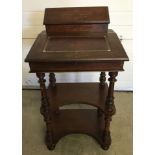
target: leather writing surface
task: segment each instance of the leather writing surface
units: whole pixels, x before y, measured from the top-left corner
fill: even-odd
[[[85,37],[80,37],[60,36],[62,37],[55,36],[51,37],[47,35],[45,31],[39,34],[30,51],[25,60],[27,62],[72,62],[87,61],[85,62],[92,61],[92,62],[99,61],[121,61],[128,61],[128,57],[117,35],[114,31],[110,30],[109,29],[106,40],[104,37],[92,37],[91,32],[89,36]]]
[[[97,37],[99,38],[93,37],[92,38],[86,37],[49,37],[49,38],[46,43],[46,45],[43,51],[44,52],[87,52],[85,51],[89,52],[104,51],[110,51],[110,47],[107,39],[105,38],[107,37]]]

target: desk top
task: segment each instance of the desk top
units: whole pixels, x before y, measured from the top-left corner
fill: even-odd
[[[116,33],[112,30],[108,30],[107,36],[100,37],[96,36],[81,36],[83,37],[77,36],[58,36],[51,36],[53,37],[47,36],[47,35],[45,31],[41,32],[38,36],[31,49],[25,60],[27,62],[46,62],[50,63],[55,62],[95,62],[100,61],[98,62],[105,61],[128,61],[128,57]]]

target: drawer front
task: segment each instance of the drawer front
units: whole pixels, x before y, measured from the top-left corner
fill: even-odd
[[[41,62],[29,63],[30,67],[30,71],[31,73],[40,72],[69,72],[90,71],[121,71],[125,70],[123,68],[124,61],[110,61],[108,62],[56,62],[51,63],[45,62],[46,63]]]
[[[61,35],[59,36],[64,35],[62,36],[67,35],[87,35],[91,33],[95,35],[95,34],[100,35],[98,34],[103,34],[107,33],[108,28],[108,24],[82,24],[80,25],[46,25],[46,30],[48,35]]]

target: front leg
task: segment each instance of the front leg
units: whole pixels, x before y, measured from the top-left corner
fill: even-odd
[[[54,73],[50,73],[49,76],[49,81],[53,88],[54,87],[56,86],[56,78]]]
[[[38,81],[40,85],[41,97],[41,104],[40,111],[43,116],[44,116],[44,121],[46,121],[44,122],[49,121],[49,104],[46,90],[45,81],[46,83],[45,77],[45,73],[36,73],[36,74],[39,79],[39,81]]]
[[[101,72],[100,75],[99,79],[100,83],[100,87],[102,88],[105,84],[106,80],[106,73],[105,72]],[[103,114],[103,109],[102,111],[99,107],[97,110],[98,117],[101,117]],[[100,89],[100,93],[101,97],[103,94],[101,93],[103,93]]]
[[[41,97],[42,104],[41,105],[40,111],[43,116],[44,116],[44,120],[46,123],[46,131],[45,142],[47,146],[47,148],[51,150],[52,149],[54,149],[54,145],[55,146],[53,142],[52,129],[52,119],[50,113],[49,103],[47,93],[45,84],[46,80],[44,79],[45,77],[45,73],[36,73],[36,74],[39,79],[38,83],[39,82],[40,83]]]
[[[54,150],[56,143],[54,143],[53,138],[53,134],[51,128],[52,130],[52,126],[51,125],[53,124],[48,124],[49,123],[45,124],[48,126],[47,127],[45,139],[45,143],[48,149],[50,150]]]
[[[105,128],[103,134],[103,146],[102,146],[104,150],[107,150],[111,144],[110,126],[110,123],[112,119],[112,115],[114,115],[116,111],[114,103],[114,84],[116,81],[116,77],[118,74],[118,72],[109,72],[109,74],[110,78],[108,79],[110,83],[109,82],[108,95],[106,100],[105,113]]]

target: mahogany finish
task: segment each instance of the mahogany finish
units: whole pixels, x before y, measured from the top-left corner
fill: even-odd
[[[100,75],[100,79],[99,77],[100,83],[100,85],[104,85],[106,81],[106,73],[105,72],[101,72]]]
[[[55,74],[54,73],[50,73],[49,76],[49,81],[53,88],[54,86],[55,88],[56,82]]]
[[[116,81],[116,77],[119,71],[123,71],[124,61],[128,61],[128,57],[125,52],[117,35],[113,30],[108,30],[109,19],[108,8],[106,7],[84,7],[82,8],[64,8],[46,9],[44,19],[44,23],[46,27],[46,31],[41,32],[38,36],[25,60],[25,61],[29,63],[31,73],[36,73],[39,80],[41,93],[41,100],[42,102],[40,110],[46,124],[46,131],[45,142],[49,150],[54,149],[54,148],[59,139],[64,136],[71,133],[81,133],[90,135],[96,139],[103,149],[107,150],[111,144],[110,127],[110,123],[115,112],[116,111],[114,103],[114,84]],[[99,71],[101,72],[98,83],[56,83],[56,78],[54,72],[78,72],[80,71]],[[76,103],[93,105],[97,109],[60,109],[61,106],[65,106],[67,104],[73,104]],[[49,85],[46,89],[45,82],[45,72],[49,73]],[[106,72],[109,72],[109,86],[106,82]]]
[[[109,86],[107,98],[105,105],[105,126],[103,134],[103,139],[104,143],[103,147],[106,151],[108,149],[111,143],[110,128],[110,122],[112,119],[112,115],[114,115],[116,111],[116,109],[114,103],[114,94],[113,96],[114,90],[114,84],[116,81],[116,77],[118,73],[119,72],[109,72],[109,74],[110,78],[108,79],[110,83],[109,82]]]
[[[75,25],[72,24],[68,25],[46,25],[47,34],[49,35],[53,35],[62,36],[63,33],[63,36],[69,36],[67,35],[74,36],[86,36],[88,35],[90,31],[94,33],[93,35],[96,36],[94,35],[98,36],[97,35],[103,36],[106,32],[107,34],[108,25],[106,24],[85,24],[81,25],[83,24]]]
[[[75,134],[78,133],[86,134],[96,139],[101,146],[102,148],[104,145],[102,136],[103,134],[105,124],[104,121],[104,117],[99,117],[98,118],[97,111],[93,109],[67,109],[65,110],[61,110],[61,113],[58,115],[54,115],[53,118],[53,122],[55,122],[53,129],[53,143],[56,144],[59,140],[62,137],[71,133]]]
[[[59,62],[60,63],[65,63],[73,65],[74,64],[79,63],[78,66],[80,63],[89,64],[89,66],[92,62],[101,65],[101,62],[106,63],[114,67],[113,63],[118,64],[117,69],[119,70],[123,70],[123,63],[124,61],[128,61],[128,56],[127,56],[123,47],[116,33],[112,30],[108,30],[108,32],[106,36],[93,36],[91,32],[88,36],[57,36],[52,36],[52,37],[47,35],[45,31],[41,32],[38,36],[25,60],[26,62],[30,62],[31,64],[30,65],[36,64],[37,65],[41,63],[43,63],[40,65],[45,65],[48,63],[55,65]],[[78,40],[78,44],[76,44],[77,41],[73,41],[75,46],[80,46],[78,51],[73,48],[75,47],[66,47],[68,49],[65,49],[65,48],[64,42],[65,44],[67,39],[68,41],[70,38],[75,39],[80,38],[81,42]],[[49,47],[47,52],[46,48],[48,43],[53,44],[52,40],[54,40],[54,46],[58,46],[59,50],[51,46],[52,48]],[[89,40],[94,40],[95,47],[91,45],[90,44]],[[83,39],[84,37],[86,45],[84,45],[83,44]],[[100,44],[104,44],[105,46],[100,45],[96,42],[100,42]],[[83,45],[84,46],[85,50],[82,49],[81,44]],[[89,47],[90,46],[94,49],[90,49]],[[31,70],[33,70],[33,67],[30,67]],[[72,44],[70,45],[67,46],[72,46]],[[61,41],[57,39],[61,39]],[[70,49],[70,51],[66,50]],[[87,37],[88,40],[86,40]],[[87,45],[87,49],[86,48]]]
[[[107,33],[108,27],[108,25],[110,21],[109,16],[108,7],[75,7],[73,8],[49,8],[45,9],[44,24],[46,28],[46,31],[48,35],[79,35],[79,33],[84,35],[89,34],[90,30],[92,32],[103,33],[101,34]]]
[[[104,104],[106,99],[108,87],[106,83],[103,85],[102,86],[98,83],[57,83],[55,87],[54,87],[51,85],[50,84],[47,90],[47,91],[51,105],[50,105],[52,108],[54,112],[56,106],[57,107],[63,106],[67,104],[72,104],[76,103],[81,104],[88,104],[101,109],[103,112],[104,110]]]
[[[56,25],[61,24],[59,25],[65,24],[63,25],[68,24],[66,25],[71,24],[91,24],[95,23],[99,24],[101,23],[105,23],[109,24],[110,20],[109,18],[109,14],[108,7],[104,6],[105,7],[81,7],[57,8],[47,8],[45,9],[44,24],[50,25]]]

